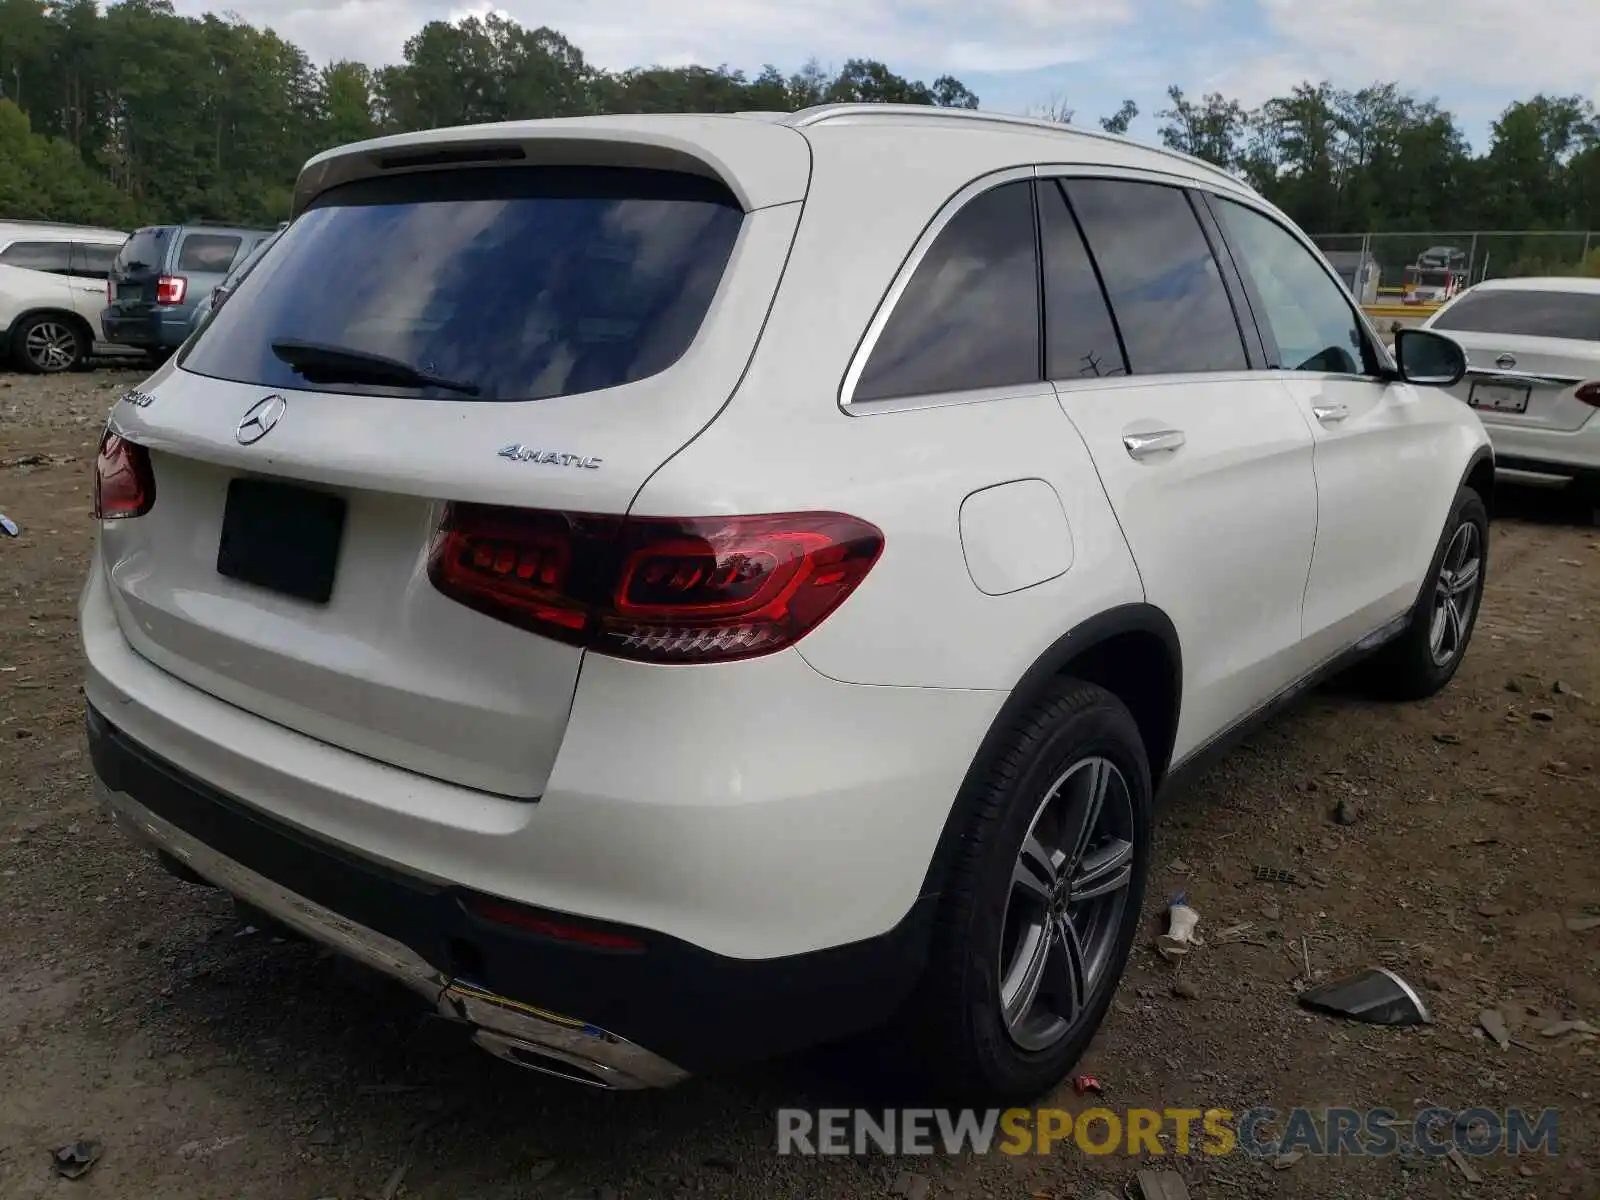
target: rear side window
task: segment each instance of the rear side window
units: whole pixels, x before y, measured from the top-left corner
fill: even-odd
[[[1480,332],[1508,335],[1600,341],[1600,294],[1589,294],[1517,289],[1468,292],[1434,319],[1432,328],[1445,331]]]
[[[74,243],[72,247],[71,273],[76,276],[100,279],[107,278],[118,253],[118,246],[89,243]]]
[[[1031,182],[1003,184],[970,200],[942,229],[913,274],[882,331],[851,397],[855,400],[871,400],[1009,386],[1041,380],[1038,264]]]
[[[1055,380],[1116,376],[1128,374],[1119,340],[1094,266],[1058,181],[1042,180],[1039,185],[1039,219],[1043,263],[1047,375]]]
[[[1111,179],[1067,180],[1065,188],[1102,275],[1133,375],[1244,370],[1248,363],[1238,324],[1214,257],[1186,194],[1174,187]]]
[[[238,236],[190,233],[184,239],[180,247],[177,268],[177,272],[214,273],[226,273],[239,249],[241,240]]]
[[[0,254],[0,264],[18,268],[63,275],[70,272],[70,242],[36,241],[11,243]]]
[[[113,263],[113,273],[119,275],[156,274],[162,270],[171,233],[167,229],[151,228],[137,231],[125,242],[117,253]]]
[[[305,387],[307,380],[273,350],[274,343],[303,342],[397,360],[426,374],[475,386],[477,400],[530,400],[594,391],[636,381],[666,370],[688,349],[710,308],[742,225],[743,213],[730,193],[712,180],[673,172],[614,168],[509,167],[435,172],[358,181],[326,193],[282,233],[183,358],[185,370],[265,387]],[[336,382],[316,385],[323,391],[384,394],[396,390],[387,384]],[[425,384],[403,392],[460,400],[463,394]]]

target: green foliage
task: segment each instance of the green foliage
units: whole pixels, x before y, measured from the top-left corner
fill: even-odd
[[[881,62],[854,58],[832,73],[813,61],[788,77],[770,65],[753,75],[725,66],[601,71],[560,33],[491,15],[425,23],[405,44],[402,62],[377,68],[346,60],[319,67],[275,33],[228,16],[180,17],[169,0],[121,0],[101,10],[96,0],[0,0],[0,216],[34,216],[118,226],[201,217],[266,225],[286,217],[293,180],[307,158],[325,149],[386,133],[466,123],[611,112],[790,110],[828,101],[888,102],[977,108],[979,97],[950,75],[927,82],[898,76]],[[1158,118],[1163,142],[1241,174],[1305,226],[1318,232],[1406,229],[1600,229],[1600,135],[1593,105],[1579,97],[1536,96],[1502,113],[1485,154],[1474,158],[1451,114],[1388,83],[1350,92],[1307,82],[1251,111],[1219,93],[1192,99],[1175,86]],[[1098,124],[1124,134],[1139,111],[1130,99]],[[1530,245],[1496,251],[1507,261],[1549,252]],[[1070,122],[1073,110],[1058,102],[1048,115]]]

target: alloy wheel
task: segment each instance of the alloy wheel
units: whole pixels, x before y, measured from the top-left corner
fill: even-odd
[[[78,345],[77,336],[71,328],[62,322],[47,320],[34,323],[28,330],[24,339],[24,352],[31,363],[41,372],[50,373],[62,371],[72,367],[77,359]]]
[[[1435,585],[1433,610],[1429,635],[1430,653],[1436,666],[1445,667],[1462,652],[1479,597],[1482,571],[1482,540],[1478,525],[1465,521],[1454,533],[1444,555]]]
[[[1008,1034],[1020,1049],[1036,1052],[1048,1049],[1067,1037],[1083,1017],[1113,958],[1131,886],[1134,856],[1132,795],[1122,772],[1106,758],[1092,757],[1076,761],[1054,781],[1034,814],[1013,869],[1001,939],[999,985],[1001,1013]]]

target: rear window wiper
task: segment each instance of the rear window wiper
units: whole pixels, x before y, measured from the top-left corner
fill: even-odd
[[[279,339],[271,343],[272,353],[311,383],[366,383],[412,388],[431,387],[477,397],[481,389],[476,384],[448,379],[423,371],[400,360],[366,351],[292,339]]]

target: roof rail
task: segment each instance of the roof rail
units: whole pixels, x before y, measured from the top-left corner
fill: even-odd
[[[813,106],[797,111],[785,123],[797,129],[814,127],[836,119],[867,116],[941,118],[1018,127],[1084,137],[1134,146],[1184,162],[1195,168],[1246,187],[1248,183],[1232,173],[1204,159],[1165,147],[1139,142],[1121,135],[1047,119],[969,109],[940,107],[931,105],[866,102],[840,102]]]

